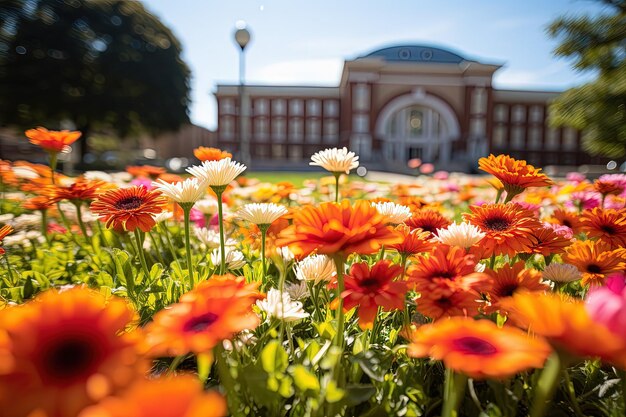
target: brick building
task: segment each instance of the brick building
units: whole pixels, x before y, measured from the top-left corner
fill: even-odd
[[[580,132],[567,128],[554,129],[547,125],[547,105],[558,93],[549,91],[499,90],[492,86],[493,75],[502,66],[468,59],[450,51],[428,46],[409,45],[384,48],[345,62],[339,87],[325,87],[245,85],[241,107],[238,85],[218,85],[215,94],[218,105],[218,125],[214,144],[238,153],[241,125],[249,141],[253,166],[302,164],[316,151],[327,147],[346,146],[357,153],[366,166],[378,169],[401,170],[410,158],[418,158],[444,169],[468,170],[476,164],[476,159],[489,153],[506,153],[538,165],[575,165],[600,162],[581,151]]]

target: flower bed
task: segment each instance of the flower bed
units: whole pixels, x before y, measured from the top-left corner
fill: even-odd
[[[50,153],[51,167],[0,160],[2,184],[0,299],[0,416],[62,417],[275,415],[280,416],[406,416],[623,415],[626,411],[626,175],[609,175],[592,182],[575,175],[555,182],[530,165],[504,155],[482,158],[477,164],[491,177],[476,177],[440,172],[400,184],[345,181],[347,174],[358,166],[358,157],[346,149],[330,149],[314,154],[311,162],[331,174],[297,187],[287,181],[269,185],[241,175],[247,167],[233,161],[229,153],[203,148],[195,153],[202,163],[189,169],[186,179],[152,166],[132,167],[121,173],[88,172],[75,179],[53,172],[57,153],[80,136],[72,132],[48,132],[42,128],[27,135]]]

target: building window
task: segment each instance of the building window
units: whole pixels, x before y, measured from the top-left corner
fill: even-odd
[[[486,112],[487,96],[485,88],[477,88],[473,90],[471,105],[471,114],[483,114]]]
[[[541,123],[543,120],[543,107],[538,105],[535,105],[531,107],[530,112],[530,121],[533,123]]]
[[[545,148],[554,150],[559,149],[560,146],[559,141],[559,130],[554,128],[548,128],[546,129],[545,138]]]
[[[254,127],[255,137],[259,138],[260,139],[266,139],[268,135],[268,128],[269,124],[267,118],[263,117],[256,117],[254,123]]]
[[[272,157],[275,158],[284,158],[285,156],[285,145],[278,144],[274,144],[273,146],[272,144]]]
[[[524,149],[525,145],[524,140],[524,135],[525,131],[524,127],[516,126],[518,127],[513,127],[511,131],[511,147],[518,150],[520,149]]]
[[[504,104],[499,104],[494,107],[494,120],[497,122],[506,122],[508,119],[508,106]]]
[[[221,99],[220,102],[220,109],[222,113],[231,114],[235,113],[235,104],[233,99],[227,98],[229,99]]]
[[[318,100],[307,100],[306,106],[307,104],[306,112],[307,110],[307,116],[320,116],[321,112],[321,108],[320,101]]]
[[[268,111],[268,103],[266,99],[258,99],[254,101],[254,115],[266,115]]]
[[[272,100],[272,114],[275,115],[283,115],[286,113],[286,109],[285,100],[281,99],[274,99],[276,100]]]
[[[306,124],[307,134],[307,141],[310,142],[315,142],[319,141],[321,135],[320,122],[319,120],[308,120]]]
[[[302,116],[303,114],[303,101],[299,99],[294,99],[290,100],[290,115],[295,116]]]
[[[291,160],[298,161],[302,159],[303,157],[302,146],[297,146],[291,145],[289,148],[289,157]]]
[[[470,125],[470,136],[475,137],[483,137],[485,136],[486,124],[484,119],[480,118],[475,118],[477,119],[472,119]]]
[[[338,124],[337,120],[333,119],[326,119],[324,122],[324,135],[329,136],[337,135],[338,133]]]
[[[303,122],[301,118],[292,118],[289,122],[289,141],[294,142],[301,142],[303,134]]]
[[[533,127],[529,129],[528,142],[528,147],[531,149],[541,149],[542,147],[542,142],[541,133],[542,129],[539,127]]]
[[[285,139],[286,133],[286,126],[285,119],[283,118],[276,118],[272,120],[272,136],[274,140],[281,141]]]
[[[369,89],[367,85],[363,84],[357,84],[354,90],[354,108],[357,110],[365,111],[369,109]]]
[[[353,128],[354,132],[362,133],[366,133],[369,131],[368,127],[369,121],[369,117],[366,115],[355,115],[353,119]]]
[[[233,136],[234,132],[234,124],[232,118],[233,117],[223,117],[222,119],[221,128],[222,134],[226,137],[228,137]]]
[[[337,101],[335,100],[325,100],[324,103],[324,116],[329,117],[335,117],[339,115],[339,105]]]
[[[524,105],[514,105],[512,111],[512,121],[517,123],[521,123],[525,122],[526,110]]]
[[[506,136],[507,130],[505,126],[497,126],[494,128],[493,139],[493,146],[497,148],[505,148],[507,144],[507,140]]]
[[[571,151],[574,150],[578,150],[579,146],[578,145],[577,137],[577,133],[575,129],[569,128],[564,128],[562,145],[563,149]]]

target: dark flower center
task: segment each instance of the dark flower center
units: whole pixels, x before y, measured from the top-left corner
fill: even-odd
[[[491,230],[498,231],[503,231],[508,229],[509,227],[509,223],[506,218],[496,217],[495,218],[487,219],[485,223],[486,227]]]
[[[601,230],[610,235],[616,234],[615,233],[615,229],[613,226],[609,225],[602,225],[601,228]]]
[[[139,197],[135,196],[131,196],[120,200],[115,203],[115,207],[118,209],[123,210],[130,210],[135,209],[140,207],[143,202],[143,199]]]
[[[53,381],[64,380],[71,380],[89,375],[97,364],[100,355],[98,347],[92,341],[81,339],[73,339],[65,339],[47,349],[42,357],[44,370],[45,374],[50,377]]]
[[[439,271],[434,274],[434,276],[438,278],[449,279],[453,279],[458,275],[452,271],[448,270],[444,270],[446,271]]]
[[[379,287],[379,282],[377,279],[373,278],[367,278],[360,281],[359,284],[362,287],[370,289],[374,289]]]
[[[593,264],[587,266],[587,272],[592,273],[601,273],[602,269],[601,270],[600,266]]]
[[[204,331],[206,329],[218,319],[218,315],[209,312],[203,315],[191,318],[184,326],[183,329],[185,332],[189,332],[196,333]]]
[[[570,228],[572,228],[572,225],[570,221],[568,220],[563,220],[562,223],[562,225],[566,226]]]
[[[462,337],[454,340],[454,347],[459,351],[467,354],[482,355],[487,356],[495,354],[497,351],[496,347],[490,343],[482,339],[476,337],[470,336]]]
[[[450,299],[446,297],[439,298],[441,299],[436,300],[435,304],[441,308],[441,309],[446,310],[450,309],[453,305],[451,300]]]
[[[518,288],[518,284],[510,284],[505,285],[498,291],[498,295],[501,297],[509,297],[513,295]]]

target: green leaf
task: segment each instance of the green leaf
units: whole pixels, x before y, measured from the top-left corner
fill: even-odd
[[[271,340],[266,346],[261,353],[261,361],[263,369],[269,374],[276,373],[284,373],[288,366],[288,354],[277,340]]]
[[[345,392],[344,390],[339,388],[334,380],[329,380],[325,391],[325,398],[328,403],[335,403],[340,401],[344,398]]]
[[[311,391],[317,395],[320,390],[320,383],[317,377],[305,367],[302,365],[295,365],[293,368],[292,373],[296,387],[300,390],[304,392]]]

